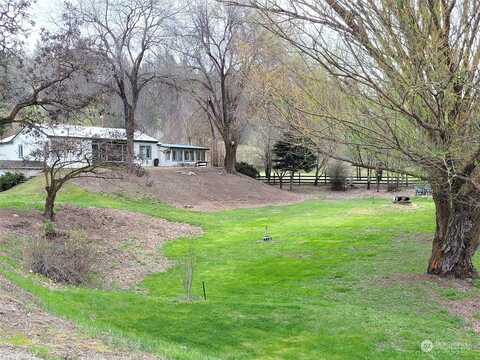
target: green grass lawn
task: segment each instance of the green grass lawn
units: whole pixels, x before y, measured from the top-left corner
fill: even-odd
[[[425,271],[430,249],[427,239],[434,229],[433,204],[430,200],[419,199],[412,210],[395,207],[387,200],[364,199],[351,201],[311,201],[296,205],[210,213],[198,213],[175,209],[159,203],[88,193],[70,184],[58,201],[84,207],[94,206],[123,209],[201,226],[206,233],[198,239],[172,241],[163,249],[167,256],[180,264],[167,272],[148,277],[143,283],[144,291],[110,292],[92,289],[75,288],[48,290],[29,277],[24,277],[4,266],[2,271],[12,280],[40,298],[49,311],[74,321],[93,333],[111,334],[115,341],[129,344],[175,359],[472,359],[479,358],[480,338],[466,328],[462,320],[451,315],[432,299],[432,294],[447,299],[478,295],[477,289],[465,294],[424,281],[394,281],[399,274],[419,274]],[[22,209],[41,207],[42,199],[39,180],[34,180],[0,195],[0,206]],[[182,259],[191,250],[195,254],[194,293],[200,298],[192,303],[182,302],[184,270]],[[420,342],[429,338],[436,346],[430,354],[420,351]],[[273,243],[261,242],[265,224],[270,227]],[[202,300],[202,281],[206,283],[207,301]]]

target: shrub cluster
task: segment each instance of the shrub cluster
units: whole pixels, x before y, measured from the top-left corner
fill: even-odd
[[[136,164],[134,170],[135,175],[138,177],[142,177],[146,175],[146,171],[145,168],[138,164]]]
[[[330,180],[331,189],[334,191],[342,191],[346,190],[346,182],[348,174],[347,168],[346,168],[345,164],[339,161],[336,161],[329,167],[328,172]]]
[[[28,268],[33,272],[47,277],[55,282],[64,284],[77,285],[85,283],[88,280],[97,257],[93,244],[80,233],[76,232],[65,233],[56,231],[52,223],[48,222],[45,226],[44,236],[34,239],[31,244],[26,250],[25,258]]]
[[[256,168],[252,165],[245,162],[237,162],[235,166],[235,168],[237,172],[253,178],[256,178],[259,174]]]
[[[22,174],[20,173],[16,173],[6,172],[6,173],[0,176],[0,191],[5,191],[25,181],[26,181],[26,177]]]

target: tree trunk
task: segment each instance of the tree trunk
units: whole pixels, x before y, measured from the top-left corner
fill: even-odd
[[[264,156],[265,162],[264,160],[265,174],[266,178],[268,183],[270,184],[271,181],[272,165],[271,151],[269,146],[267,146],[266,150],[265,148]]]
[[[215,167],[219,167],[219,162],[218,157],[219,159],[218,152],[218,143],[216,134],[214,126],[212,121],[210,117],[208,117],[210,128],[212,140],[211,143],[211,152],[210,150],[211,158],[211,166]]]
[[[283,175],[282,177],[279,173],[278,175],[279,181],[279,188],[281,189],[283,188],[283,184],[282,179],[283,181]]]
[[[367,190],[370,190],[371,186],[370,178],[371,172],[371,171],[368,167],[367,172]]]
[[[290,173],[290,181],[289,190],[292,191],[293,191],[293,183],[294,173],[292,170]]]
[[[436,207],[436,230],[432,248],[432,253],[428,267],[428,273],[446,277],[452,277],[464,279],[476,277],[477,273],[472,262],[472,258],[476,251],[479,243],[480,223],[479,210],[470,196],[449,193],[446,191],[441,192],[434,190],[433,196]]]
[[[320,166],[319,155],[317,152],[317,157],[316,166],[315,175],[314,186],[318,186],[318,181],[320,169]]]
[[[211,154],[211,165],[214,167],[219,167],[219,162],[218,147],[218,143],[216,138],[215,137],[212,141]]]
[[[55,218],[54,208],[55,206],[56,192],[53,186],[51,186],[44,188],[47,193],[44,210],[43,216],[47,219],[53,222]]]
[[[236,158],[237,146],[238,146],[236,141],[229,139],[225,141],[225,150],[224,167],[227,173],[233,174],[235,171]]]
[[[378,171],[377,169],[376,176],[376,191],[379,192],[380,188],[380,184],[382,180],[383,174],[382,170]]]
[[[126,122],[125,126],[126,130],[127,146],[127,152],[126,157],[128,169],[131,174],[134,170],[134,136],[135,126],[134,109],[128,108],[126,116]]]
[[[267,180],[267,183],[270,184],[271,182],[271,169],[270,165],[267,160],[264,164],[265,168],[265,176]]]

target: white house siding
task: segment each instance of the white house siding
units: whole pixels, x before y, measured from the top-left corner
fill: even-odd
[[[19,161],[24,160],[35,160],[32,156],[35,150],[40,149],[45,142],[50,140],[46,135],[37,133],[35,136],[30,132],[23,130],[12,139],[11,141],[2,143],[0,139],[0,161],[3,160]],[[134,141],[134,153],[138,163],[142,164],[144,166],[153,166],[153,161],[158,155],[157,144],[152,142],[140,142]],[[84,157],[91,153],[92,147],[92,139],[66,138],[66,141],[81,141],[83,150],[82,152]],[[142,160],[140,158],[140,146],[151,146],[151,158]],[[77,164],[72,164],[72,167],[79,166],[81,165],[80,158],[73,158],[63,160],[69,160]],[[19,152],[19,145],[22,145],[23,151],[23,156]],[[65,140],[65,138],[61,138],[59,139]]]
[[[23,160],[41,146],[39,141],[45,141],[46,137],[45,135],[35,136],[30,133],[26,133],[22,131],[9,142],[7,143],[0,143],[0,160]],[[22,145],[23,151],[23,158],[19,152],[19,145]]]
[[[83,156],[91,154],[92,148],[92,142],[98,139],[108,140],[112,132],[119,135],[113,139],[125,141],[124,133],[124,129],[117,129],[86,127],[78,127],[66,125],[51,128],[45,127],[42,132],[35,131],[35,135],[27,129],[23,130],[14,137],[0,140],[0,161],[12,161],[19,162],[23,160],[36,160],[31,155],[34,151],[42,147],[45,142],[54,139],[81,142],[84,147]],[[139,132],[134,135],[139,138],[134,141],[134,149],[135,161],[143,166],[147,167],[154,166],[155,159],[159,159],[159,166],[177,166],[194,165],[199,161],[207,161],[207,157],[206,148],[198,147],[189,145],[173,144],[160,144],[153,138]],[[152,155],[147,158],[141,156],[141,146],[150,147]],[[80,158],[71,158],[72,163],[71,167],[80,166]],[[172,150],[178,151],[181,157],[173,161]],[[205,152],[205,157],[203,160],[199,155],[199,151]],[[19,145],[23,145],[23,154],[19,154]],[[187,151],[191,152],[188,161],[185,155]],[[0,164],[0,175],[2,171],[12,171],[8,169],[2,169]],[[21,172],[26,172],[31,171],[25,167]]]
[[[167,158],[167,154],[166,152],[170,149],[161,146],[157,146],[157,154],[159,161],[159,166],[174,166]]]
[[[40,161],[43,159],[38,159],[34,157],[34,152],[42,148],[46,141],[50,141],[46,135],[39,133],[33,134],[27,131],[21,131],[11,142],[5,143],[0,143],[0,160],[7,160],[20,161],[24,160],[31,161]],[[91,139],[68,139],[65,141],[80,141],[81,143],[83,156],[88,155],[91,151]],[[72,165],[67,167],[79,167],[81,158],[72,156],[67,159],[63,159],[63,161],[71,161]],[[20,145],[22,146],[23,154],[20,154]]]
[[[143,166],[147,167],[155,165],[154,164],[154,159],[158,158],[158,147],[156,143],[151,142],[147,142],[135,141],[134,144],[134,153],[137,160],[136,161]],[[151,156],[149,159],[141,158],[141,154],[140,149],[141,146],[146,146],[151,148]]]

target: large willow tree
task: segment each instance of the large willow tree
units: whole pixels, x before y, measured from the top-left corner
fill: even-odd
[[[334,126],[338,130],[328,134],[320,132],[316,135],[341,144],[358,146],[370,153],[392,159],[392,163],[402,164],[402,170],[422,176],[431,183],[436,210],[436,229],[428,273],[463,278],[476,276],[472,260],[480,241],[480,108],[479,90],[480,32],[480,0],[304,0],[248,0],[241,4],[256,8],[263,17],[266,27],[286,40],[312,61],[326,69],[340,83],[351,102],[341,111],[333,112],[320,105],[309,114],[320,122]]]

